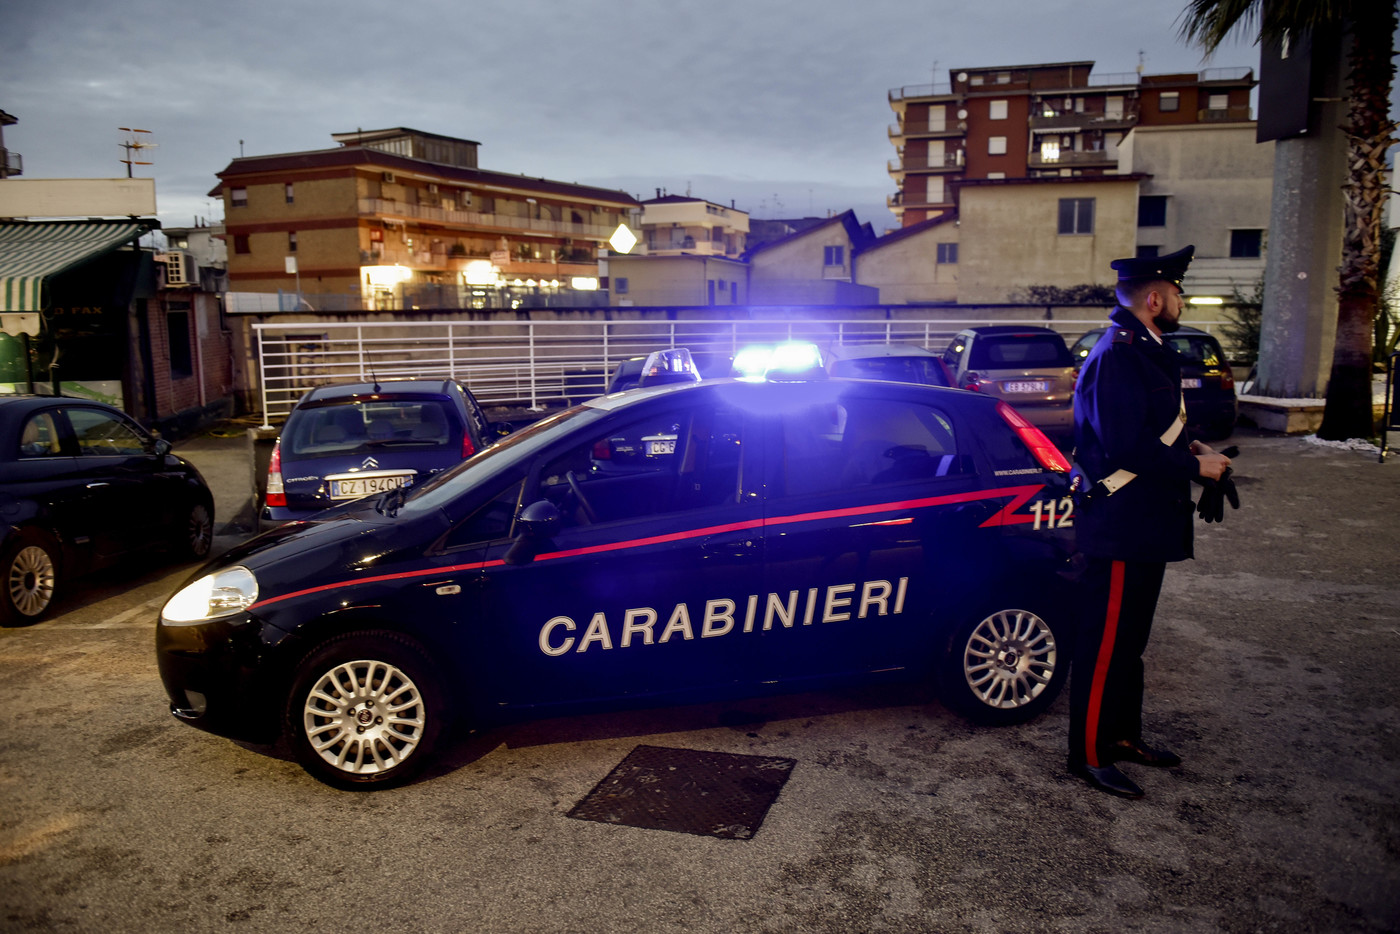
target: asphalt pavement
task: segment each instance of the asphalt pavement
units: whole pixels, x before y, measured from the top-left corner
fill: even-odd
[[[1031,724],[999,730],[972,728],[919,689],[820,692],[624,713],[560,717],[455,739],[422,781],[391,791],[358,795],[324,788],[283,757],[186,728],[170,718],[153,664],[150,615],[183,572],[134,578],[138,607],[116,616],[96,599],[32,627],[0,630],[0,930],[168,932],[325,930],[663,932],[1397,932],[1400,917],[1400,462],[1377,463],[1376,452],[1242,430],[1233,438],[1242,508],[1217,525],[1197,524],[1197,559],[1170,566],[1146,663],[1148,738],[1181,753],[1185,764],[1169,771],[1123,766],[1147,793],[1141,802],[1104,796],[1064,772],[1067,696]],[[773,757],[793,762],[790,776],[751,839],[728,839],[573,819],[576,806],[640,746]],[[214,486],[220,544],[249,534],[252,477],[244,438],[201,437],[177,445]]]

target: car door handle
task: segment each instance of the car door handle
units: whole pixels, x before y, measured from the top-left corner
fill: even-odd
[[[86,488],[90,489],[94,489],[108,487],[110,484],[107,482],[93,482],[86,485]]]
[[[753,539],[708,539],[701,544],[701,551],[704,556],[710,557],[746,559],[757,558],[759,554],[758,542]]]

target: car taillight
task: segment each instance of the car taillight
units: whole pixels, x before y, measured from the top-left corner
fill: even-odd
[[[1233,389],[1235,385],[1233,374],[1229,367],[1222,368],[1221,379],[1221,385],[1222,389]]]
[[[980,374],[973,372],[968,372],[964,377],[964,389],[974,391],[980,391],[982,382]]]
[[[474,443],[469,432],[464,432],[464,436],[462,450],[462,458],[465,459],[473,455],[476,451]]]
[[[612,451],[610,443],[607,439],[595,443],[592,454],[593,459],[598,460],[610,460]]]
[[[266,487],[266,506],[286,507],[287,503],[280,463],[280,438],[274,445],[269,465]]]
[[[998,401],[997,410],[1031,452],[1037,461],[1043,468],[1056,472],[1067,473],[1071,468],[1069,461],[1045,434],[1029,422],[1008,404],[1003,401]]]

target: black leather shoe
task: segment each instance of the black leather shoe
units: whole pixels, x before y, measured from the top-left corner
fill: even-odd
[[[1120,740],[1108,748],[1108,756],[1114,761],[1127,761],[1153,767],[1170,768],[1181,764],[1181,758],[1171,751],[1150,746],[1139,740]]]
[[[1113,765],[1106,765],[1098,767],[1072,763],[1069,768],[1072,773],[1082,778],[1095,788],[1106,793],[1125,798],[1135,799],[1143,797],[1144,791]]]

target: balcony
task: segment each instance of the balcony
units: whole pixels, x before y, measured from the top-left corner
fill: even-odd
[[[497,230],[504,232],[525,233],[606,241],[616,228],[590,224],[580,224],[536,218],[456,210],[420,205],[413,205],[386,199],[365,198],[358,201],[358,212],[361,217],[387,217],[425,222],[460,228]]]
[[[951,84],[947,83],[938,83],[925,85],[908,86],[892,89],[888,93],[890,102],[910,99],[943,96],[951,96],[953,92]]]
[[[1136,125],[1139,117],[1138,108],[1126,108],[1122,113],[1064,112],[1047,115],[1043,113],[1030,117],[1029,125],[1032,132],[1075,132],[1089,130],[1127,129]]]
[[[6,149],[0,149],[0,178],[21,175],[22,171],[22,154]]]
[[[444,250],[421,251],[379,248],[360,251],[360,265],[401,266],[424,274],[459,273],[465,270],[468,264],[488,259],[484,256],[454,255]],[[563,259],[555,262],[511,258],[508,262],[495,264],[499,273],[508,279],[518,278],[544,280],[556,279],[565,280],[573,276],[596,276],[598,267],[596,260],[570,262]]]
[[[1251,107],[1247,105],[1241,105],[1222,109],[1202,109],[1197,112],[1198,122],[1205,123],[1247,122],[1253,120]]]
[[[1085,167],[1117,168],[1117,155],[1110,155],[1104,150],[1081,151],[1061,150],[1056,157],[1043,156],[1038,150],[1028,154],[1028,166],[1034,168]]]
[[[965,121],[950,122],[946,121],[928,121],[907,121],[889,125],[888,134],[891,139],[899,139],[905,137],[951,138],[965,136],[967,125]]]
[[[950,197],[940,201],[928,201],[926,195],[914,197],[908,197],[901,191],[887,197],[887,207],[897,214],[901,214],[905,209],[949,211],[956,207]]]
[[[887,169],[890,174],[895,175],[905,172],[917,172],[921,171],[940,172],[956,171],[964,166],[964,157],[962,149],[940,155],[918,156],[887,161]]]

